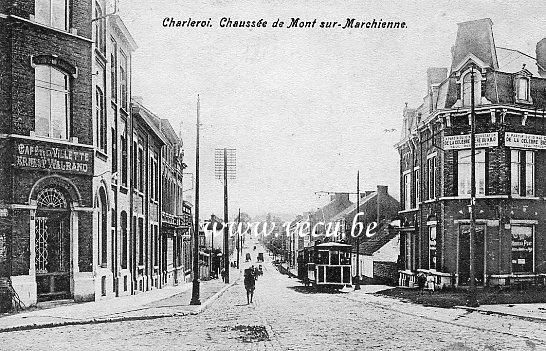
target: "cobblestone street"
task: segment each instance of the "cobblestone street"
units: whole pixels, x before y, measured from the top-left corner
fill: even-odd
[[[5,333],[0,334],[1,349],[12,350],[41,350],[45,349],[64,350],[85,349],[108,350],[172,349],[189,350],[388,350],[546,350],[546,324],[507,317],[470,312],[460,309],[446,309],[428,308],[359,292],[325,293],[315,293],[305,288],[296,280],[280,274],[271,264],[265,263],[264,274],[257,282],[254,304],[247,305],[243,283],[239,280],[200,315],[89,325],[62,327]]]

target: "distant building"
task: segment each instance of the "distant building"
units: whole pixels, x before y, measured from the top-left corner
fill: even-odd
[[[459,23],[450,68],[431,68],[427,70],[427,88],[422,105],[416,108],[404,107],[402,137],[397,146],[400,156],[401,210],[401,248],[403,268],[400,272],[400,285],[413,285],[418,272],[433,275],[439,285],[466,285],[469,281],[469,249],[470,147],[470,107],[473,98],[476,108],[476,207],[477,229],[475,263],[477,284],[482,285],[503,285],[517,280],[534,279],[537,274],[546,273],[546,199],[546,123],[546,80],[544,74],[546,63],[546,39],[537,44],[537,61],[517,51],[497,47],[493,38],[492,23],[490,18]],[[474,97],[471,93],[471,76],[474,71]]]
[[[356,276],[357,261],[359,265],[359,272],[362,277],[367,270],[365,266],[368,254],[363,248],[368,240],[373,239],[373,235],[382,230],[385,225],[397,218],[397,212],[399,208],[399,202],[394,198],[388,194],[388,187],[379,185],[375,191],[365,191],[360,194],[359,208],[357,212],[357,204],[354,203],[331,218],[332,224],[340,228],[340,235],[337,240],[343,239],[345,242],[352,245],[352,277]],[[362,213],[355,222],[362,224],[363,229],[358,239],[354,237],[352,233],[353,225],[357,213]],[[366,236],[367,227],[371,229],[370,233],[371,237]],[[357,259],[357,244],[360,245],[359,250],[359,259]],[[355,235],[358,235],[358,229],[355,225]],[[393,259],[396,263],[397,257]]]

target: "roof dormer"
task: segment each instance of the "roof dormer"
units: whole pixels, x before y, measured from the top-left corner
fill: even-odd
[[[530,92],[531,81],[532,73],[526,69],[524,64],[521,70],[514,74],[513,87],[514,85],[514,100],[516,103],[527,104],[531,104],[533,103]]]

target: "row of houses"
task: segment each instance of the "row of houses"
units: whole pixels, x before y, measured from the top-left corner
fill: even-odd
[[[168,121],[149,111],[138,98],[132,96],[131,71],[132,54],[138,47],[112,4],[104,0],[57,1],[43,0],[20,2],[0,0],[0,180],[0,278],[9,282],[25,306],[51,299],[96,300],[135,293],[185,281],[191,269],[190,235],[192,205],[183,201],[183,142]]]
[[[536,58],[517,50],[495,46],[491,19],[480,19],[459,24],[450,67],[432,67],[427,70],[427,85],[423,103],[417,108],[404,107],[401,139],[395,146],[400,154],[400,203],[388,196],[383,188],[361,194],[360,211],[365,213],[362,223],[378,222],[380,226],[375,236],[358,241],[360,256],[357,260],[355,239],[347,235],[345,241],[352,245],[352,274],[354,278],[357,264],[363,281],[385,281],[386,276],[403,286],[417,286],[420,274],[441,287],[468,285],[470,272],[470,242],[471,148],[470,133],[472,100],[475,106],[476,151],[475,155],[476,191],[475,217],[477,225],[475,247],[476,285],[505,285],[514,283],[544,281],[546,274],[546,129],[546,37],[536,44]],[[316,233],[309,229],[307,237],[298,238],[295,231],[299,223],[340,222],[346,233],[354,218],[356,205],[350,202],[347,194],[335,194],[325,207],[299,216],[294,220],[292,237],[287,239],[290,249],[288,264],[296,269],[303,248],[321,241],[313,240],[313,234],[325,234],[320,226]]]

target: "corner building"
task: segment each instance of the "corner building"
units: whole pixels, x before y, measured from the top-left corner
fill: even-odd
[[[477,285],[504,285],[541,280],[546,272],[546,74],[546,39],[537,44],[536,61],[515,50],[497,47],[493,38],[492,23],[489,18],[459,24],[450,68],[428,68],[427,73],[427,90],[421,107],[404,109],[402,138],[397,146],[400,155],[401,217],[401,255],[399,277],[400,285],[413,286],[419,273],[432,275],[439,286],[467,285],[469,281],[470,181],[470,107],[473,98],[475,103],[476,135],[476,218],[477,228],[475,261]],[[471,74],[474,70],[474,96],[471,95]]]
[[[8,1],[0,0],[0,180],[0,277],[11,284],[24,304],[28,306],[38,301],[64,298],[87,299],[92,295],[93,269],[93,214],[92,187],[94,167],[93,134],[89,127],[92,123],[91,0],[57,2],[53,7],[51,1]]]

